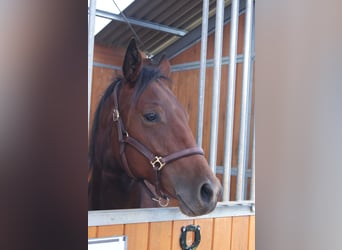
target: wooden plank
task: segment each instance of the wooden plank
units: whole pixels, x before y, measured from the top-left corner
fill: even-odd
[[[96,238],[97,230],[97,226],[92,226],[88,227],[88,238]]]
[[[255,216],[250,216],[249,227],[249,233],[248,246],[248,250],[255,250]]]
[[[190,115],[189,120],[189,125],[192,130],[193,134],[196,134],[197,121],[198,111],[198,99],[197,95],[198,91],[199,73],[199,70],[192,70],[188,71],[180,72],[175,72],[171,73],[171,78],[173,82],[171,90],[176,94],[178,100]],[[186,82],[184,82],[184,77],[187,77]]]
[[[248,244],[249,224],[249,216],[243,216],[239,217],[233,217],[232,220],[232,229],[231,244],[231,248],[229,249],[236,250],[247,250]]]
[[[118,224],[120,225],[113,225],[103,226],[99,226],[98,229],[97,237],[104,237],[119,236],[124,235],[124,225],[122,224]]]
[[[126,48],[110,48],[95,44],[94,49],[94,61],[96,62],[108,64],[112,65],[121,66],[123,62],[123,59],[125,54]]]
[[[143,250],[148,250],[148,243],[149,227],[149,223],[138,223],[136,224],[129,224],[125,225],[125,227],[124,234],[128,236],[128,246],[127,250],[134,250],[138,249]]]
[[[171,249],[172,228],[172,221],[169,221],[165,222],[158,222],[150,223],[148,250],[162,250],[160,249],[166,250]]]
[[[197,249],[195,250],[207,250],[212,249],[213,228],[213,220],[215,219],[199,219],[201,220],[196,220],[194,221],[194,225],[199,225],[200,227],[201,237],[201,241]]]
[[[95,226],[88,227],[88,238],[107,237],[118,235],[128,235],[128,250],[133,250],[137,249],[144,250],[165,249],[176,250],[180,249],[179,240],[182,226],[186,226],[191,224],[196,225],[200,225],[201,229],[201,242],[197,249],[200,250],[208,249],[223,250],[255,250],[255,216],[241,216],[237,217],[228,217],[209,219],[186,220],[149,223],[140,223],[123,225]],[[188,233],[187,241],[189,246],[193,241],[193,235]]]
[[[132,209],[109,210],[97,211],[88,211],[88,226],[100,226],[104,225],[125,224],[130,224],[152,222],[161,222],[175,220],[173,221],[181,220],[185,220],[192,219],[180,212],[179,208],[171,207],[167,207],[165,208],[154,208]],[[196,217],[196,219],[206,219],[226,217],[237,216],[247,216],[256,214],[251,210],[251,201],[241,201],[241,203],[232,201],[233,202],[222,203],[218,203],[214,211],[208,214]]]
[[[115,78],[117,74],[117,72],[111,69],[101,68],[97,67],[93,67],[93,73],[92,94],[91,99],[90,120],[90,128],[91,128],[95,113],[100,100],[104,93],[107,88]]]
[[[214,221],[213,245],[212,249],[219,250],[228,250],[230,249],[231,241],[232,218],[233,217],[225,217],[223,218],[215,218]]]
[[[185,226],[193,224],[193,220],[182,220],[180,221],[173,221],[172,234],[171,250],[177,250],[181,249],[180,244],[180,240],[181,230],[182,226]],[[187,237],[187,244],[190,245],[192,244],[193,240],[193,235],[188,233],[189,237]]]

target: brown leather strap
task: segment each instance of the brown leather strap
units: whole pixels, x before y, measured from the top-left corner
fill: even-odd
[[[192,147],[194,148],[190,148],[179,151],[171,154],[163,158],[163,159],[165,163],[166,164],[178,159],[182,158],[183,157],[192,155],[197,154],[204,155],[204,153],[202,149],[198,147]]]
[[[114,88],[113,94],[114,98],[113,120],[116,125],[117,129],[118,138],[120,149],[120,154],[121,160],[127,174],[132,178],[137,180],[137,179],[132,172],[128,164],[127,159],[125,153],[125,144],[127,143],[133,147],[147,158],[155,171],[156,175],[156,182],[155,186],[156,192],[159,197],[157,199],[153,198],[151,199],[158,201],[161,206],[161,198],[168,201],[168,197],[160,191],[160,172],[165,165],[180,158],[196,154],[204,155],[203,150],[199,147],[194,147],[185,149],[171,154],[163,157],[154,154],[144,145],[134,138],[129,136],[128,132],[126,131],[122,120],[120,116],[118,99],[119,93],[119,87],[121,82],[118,82]],[[144,186],[148,189],[148,187],[144,182]]]
[[[183,157],[192,155],[197,154],[204,155],[204,153],[202,149],[198,147],[193,147],[176,152],[164,157],[160,157],[162,161],[166,164]],[[155,155],[148,149],[145,146],[135,139],[129,136],[124,137],[124,141],[132,146],[145,156],[145,157],[151,161],[157,157],[156,155]]]
[[[130,137],[129,135],[124,138],[124,142],[128,143],[129,144],[134,147],[137,151],[144,155],[147,159],[152,160],[154,158],[154,154],[149,150],[142,144],[138,141],[132,137]]]
[[[127,143],[134,147],[136,150],[142,154],[151,162],[158,157],[162,163],[166,164],[176,160],[183,157],[192,155],[197,154],[203,155],[204,154],[202,149],[198,147],[188,148],[171,154],[163,157],[162,156],[158,156],[154,154],[145,146],[137,140],[130,136],[125,129],[120,115],[118,104],[118,94],[120,82],[114,87],[114,104],[113,119],[115,123],[116,121],[118,133],[118,140],[120,143],[120,154],[123,159],[123,164],[130,175],[133,176],[132,172],[131,172],[127,163],[127,158],[126,160],[124,149],[125,151],[125,143]],[[156,169],[159,170],[161,169]]]
[[[142,180],[141,182],[143,185],[143,186],[149,194],[153,201],[154,201],[158,202],[161,207],[167,207],[170,201],[168,196],[162,193],[161,192],[160,190],[156,188],[157,185],[155,186],[150,183],[146,180]],[[157,191],[155,192],[151,191],[153,190]]]
[[[127,133],[124,129],[120,115],[118,103],[118,94],[120,83],[119,81],[115,86],[114,89],[114,97],[113,95],[114,100],[113,119],[114,123],[116,124],[117,130],[118,140],[120,145],[119,146],[120,156],[121,160],[126,172],[131,178],[136,179],[137,179],[134,175],[130,169],[128,165],[127,159],[125,155],[125,144],[123,138],[124,138],[124,134],[128,134]]]

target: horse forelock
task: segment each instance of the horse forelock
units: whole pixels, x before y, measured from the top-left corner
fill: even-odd
[[[135,89],[133,96],[133,100],[136,104],[138,99],[147,87],[150,84],[158,79],[162,79],[171,82],[171,78],[170,80],[167,76],[164,76],[159,68],[153,65],[145,65],[141,70],[136,84]]]

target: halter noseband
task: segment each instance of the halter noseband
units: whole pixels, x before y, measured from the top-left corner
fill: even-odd
[[[166,207],[169,203],[169,199],[167,195],[161,193],[160,186],[160,173],[164,166],[169,163],[183,157],[192,155],[197,154],[204,155],[203,150],[199,147],[195,147],[189,148],[170,154],[166,156],[159,156],[154,154],[145,146],[133,137],[130,137],[124,126],[123,122],[120,116],[118,99],[119,95],[119,88],[121,81],[115,85],[114,90],[114,99],[113,120],[117,125],[118,139],[120,146],[120,155],[122,163],[125,169],[127,174],[132,178],[137,180],[138,178],[135,177],[129,167],[125,153],[125,145],[126,143],[132,146],[139,152],[145,156],[149,161],[152,167],[156,174],[156,182],[155,186],[156,192],[158,197],[155,196],[143,179],[142,182],[150,194],[153,200],[158,202],[160,206]],[[165,200],[165,202],[162,201]]]

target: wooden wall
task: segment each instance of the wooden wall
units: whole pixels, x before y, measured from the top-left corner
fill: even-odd
[[[102,67],[97,67],[93,67],[92,90],[91,102],[90,111],[90,128],[92,127],[92,123],[95,111],[99,101],[104,92],[109,85],[115,78],[121,74],[121,70],[116,70],[108,68]],[[116,66],[120,66],[121,67],[123,59],[125,52],[125,48],[119,48],[115,50],[99,46],[95,44],[94,49],[94,62]]]
[[[88,227],[88,238],[95,238],[117,236],[124,235],[128,235],[128,250],[176,250],[180,250],[179,239],[181,231],[181,227],[191,224],[200,225],[201,229],[201,241],[197,249],[198,250],[255,250],[255,216],[238,216],[236,217],[227,217],[207,219],[199,219],[180,221],[155,222],[147,223],[125,224],[102,226],[98,226]],[[189,246],[193,241],[192,235],[188,232],[187,242]]]

